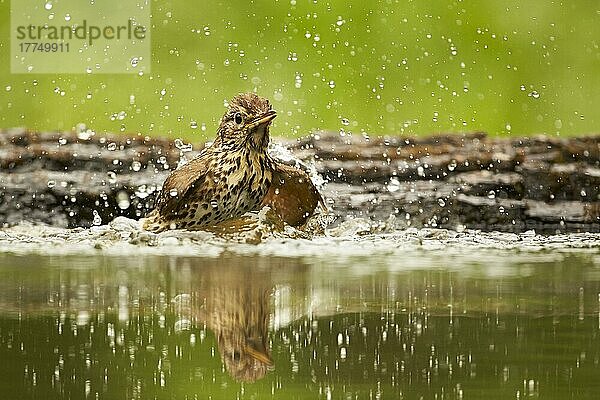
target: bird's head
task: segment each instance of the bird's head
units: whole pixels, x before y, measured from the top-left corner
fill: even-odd
[[[272,108],[268,100],[253,93],[246,93],[235,96],[228,104],[228,109],[221,119],[218,131],[219,138],[222,144],[233,149],[240,149],[244,147],[257,151],[266,151],[269,141],[269,127],[272,121],[276,116],[276,112]]]
[[[228,371],[233,378],[239,381],[248,382],[253,382],[263,378],[269,370],[273,369],[273,361],[269,353],[266,336],[254,337],[246,337],[242,331],[230,331],[226,332],[221,332],[216,336],[219,344],[218,348],[224,363]]]

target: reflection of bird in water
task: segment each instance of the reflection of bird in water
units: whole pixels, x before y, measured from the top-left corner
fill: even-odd
[[[271,289],[264,284],[256,283],[261,280],[251,275],[248,269],[238,269],[232,270],[226,267],[216,272],[220,277],[208,280],[209,286],[204,288],[205,300],[204,317],[207,325],[214,333],[218,343],[218,350],[227,369],[234,379],[249,382],[253,382],[264,377],[273,366],[273,362],[270,355],[268,340],[268,330],[269,326]]]

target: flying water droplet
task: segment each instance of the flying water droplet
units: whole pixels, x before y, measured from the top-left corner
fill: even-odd
[[[143,199],[149,196],[154,190],[152,187],[150,188],[147,187],[147,185],[141,185],[136,189],[135,194],[135,196],[141,199]]]
[[[50,188],[52,188],[56,186],[56,181],[54,180],[49,180],[47,183],[47,187]]]
[[[446,203],[444,199],[440,198],[439,197],[438,202],[439,206],[441,207],[445,207]]]
[[[108,171],[107,174],[108,178],[108,182],[112,184],[116,183],[117,181],[117,177],[115,172],[113,171]]]
[[[122,210],[125,210],[129,208],[130,204],[130,200],[129,196],[127,192],[123,190],[119,191],[116,197],[118,207]]]
[[[169,193],[171,197],[176,197],[178,194],[178,190],[175,188],[174,188],[170,190]]]
[[[114,142],[112,142],[107,145],[107,149],[110,151],[115,151],[117,147],[117,144]]]
[[[140,171],[142,164],[138,161],[133,161],[131,167],[131,169],[135,172],[136,172]]]
[[[490,190],[488,193],[487,197],[490,199],[494,199],[496,198],[496,194],[494,190]]]
[[[190,144],[185,144],[181,139],[177,138],[174,143],[176,148],[180,150],[182,152],[188,152],[192,151],[192,145]]]
[[[212,208],[217,208],[218,206],[218,202],[216,200],[212,200],[211,199],[210,204]]]
[[[95,210],[93,210],[93,219],[92,224],[95,226],[99,226],[102,224],[102,220],[97,211]]]
[[[392,193],[398,191],[400,188],[400,184],[399,180],[395,177],[392,177],[389,182],[387,186],[388,191]]]

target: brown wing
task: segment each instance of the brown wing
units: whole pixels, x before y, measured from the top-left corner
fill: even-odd
[[[207,159],[199,158],[195,158],[177,170],[173,171],[164,182],[162,190],[157,202],[156,208],[162,216],[167,215],[174,214],[187,208],[186,205],[193,201],[198,202],[198,199],[202,198],[206,199],[210,188],[208,177]]]
[[[313,214],[317,206],[321,204],[325,209],[322,197],[310,179],[307,173],[297,168],[279,163],[274,163],[273,180],[268,192],[263,201],[262,205],[268,205],[287,223],[292,226],[298,226],[304,224],[309,217]]]

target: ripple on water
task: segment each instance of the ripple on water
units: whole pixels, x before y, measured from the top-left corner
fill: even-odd
[[[61,254],[102,253],[107,255],[138,254],[160,254],[217,257],[225,252],[243,255],[270,255],[286,257],[315,257],[327,259],[340,259],[350,257],[373,257],[377,260],[419,258],[440,255],[453,255],[476,260],[480,258],[479,250],[526,252],[550,250],[565,252],[584,249],[596,249],[600,247],[600,233],[574,233],[545,236],[529,231],[521,234],[467,230],[460,232],[445,229],[423,228],[396,229],[392,220],[385,222],[375,222],[361,218],[349,219],[332,228],[323,229],[322,225],[315,223],[310,232],[298,230],[284,224],[266,207],[260,213],[249,213],[240,219],[207,231],[172,230],[156,234],[142,230],[138,221],[119,216],[107,225],[70,229],[36,225],[24,222],[12,227],[0,229],[0,252],[23,253],[46,253]]]

